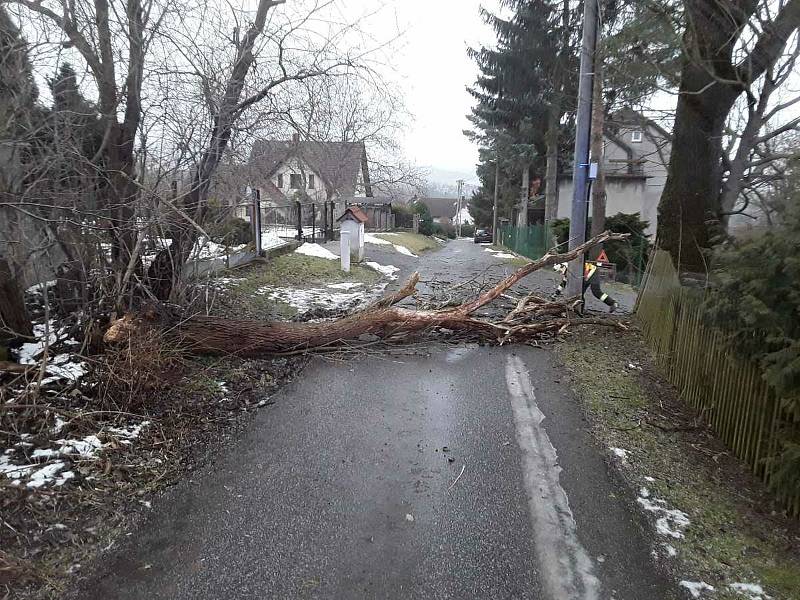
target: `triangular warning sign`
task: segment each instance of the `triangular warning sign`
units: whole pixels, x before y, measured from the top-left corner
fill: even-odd
[[[603,249],[599,255],[596,260],[598,262],[602,262],[606,263],[610,262],[604,249]]]

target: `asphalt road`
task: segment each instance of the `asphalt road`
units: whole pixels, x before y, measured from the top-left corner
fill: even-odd
[[[262,410],[241,440],[224,452],[212,466],[157,499],[147,520],[124,544],[102,559],[103,568],[78,592],[81,598],[201,599],[302,598],[376,598],[655,599],[667,597],[671,589],[650,563],[650,542],[643,537],[636,513],[609,476],[604,458],[608,451],[595,445],[577,403],[562,383],[563,374],[549,351],[526,347],[441,346],[424,355],[363,358],[344,363],[317,359],[294,381],[274,396],[276,403]],[[418,267],[426,279],[437,274],[452,278],[509,267],[467,242],[457,242],[416,262],[394,261],[406,271]]]

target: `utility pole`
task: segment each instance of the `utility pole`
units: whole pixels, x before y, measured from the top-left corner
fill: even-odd
[[[585,242],[588,201],[587,189],[589,170],[589,154],[593,85],[593,65],[597,39],[598,21],[598,0],[587,0],[584,4],[583,28],[580,61],[580,68],[573,169],[573,196],[568,247],[571,250]],[[570,263],[567,296],[582,295],[584,256],[581,255]]]
[[[493,200],[493,221],[492,225],[493,240],[493,244],[497,245],[499,240],[498,237],[498,201],[499,179],[500,170],[499,167],[499,156],[495,155],[495,160],[496,164],[495,173],[494,191]]]
[[[463,188],[465,181],[462,179],[457,180],[458,188],[457,213],[456,211],[456,233],[457,237],[461,237],[461,221],[462,199]]]

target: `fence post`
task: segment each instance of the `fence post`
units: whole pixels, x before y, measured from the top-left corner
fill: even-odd
[[[413,233],[418,234],[419,232],[419,214],[415,213],[413,215],[413,224],[412,222]]]
[[[298,200],[296,201],[297,219],[297,239],[300,241],[304,240],[303,239],[302,214],[302,203]]]
[[[312,231],[312,242],[316,244],[316,207],[313,202],[311,205],[311,211],[312,219],[311,217]]]
[[[322,206],[323,210],[322,216],[323,216],[322,230],[323,236],[323,240],[326,241],[330,240],[328,228],[328,213],[326,204],[323,200]]]
[[[256,188],[252,190],[252,214],[251,225],[253,229],[253,236],[256,255],[260,257],[262,250],[261,212],[260,201],[260,190]]]

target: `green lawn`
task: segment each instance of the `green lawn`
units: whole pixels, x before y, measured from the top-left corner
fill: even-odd
[[[422,252],[440,247],[440,244],[430,237],[420,234],[416,234],[409,232],[397,232],[393,233],[375,234],[375,236],[395,244],[404,246],[417,255]]]

